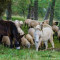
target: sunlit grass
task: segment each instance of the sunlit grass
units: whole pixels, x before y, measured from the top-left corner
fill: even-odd
[[[0,60],[60,60],[60,52],[56,51],[49,50],[45,51],[40,51],[36,52],[35,49],[36,48],[29,48],[31,49],[23,48],[22,46],[21,50],[19,50],[7,48],[2,45],[0,45]]]
[[[20,20],[25,21],[23,20],[27,19],[21,16],[12,16],[11,20],[14,20],[12,21],[16,20]],[[6,16],[3,16],[3,19],[6,20]]]

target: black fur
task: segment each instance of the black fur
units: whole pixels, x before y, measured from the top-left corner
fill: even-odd
[[[15,45],[19,45],[16,43],[19,42],[19,38],[20,40],[22,36],[20,36],[20,34],[18,32],[17,28],[14,23],[10,21],[6,21],[0,20],[0,37],[1,35],[4,36],[9,36],[10,40],[10,48],[14,48],[13,47],[12,41],[14,37],[15,39]],[[1,43],[1,39],[0,41]]]

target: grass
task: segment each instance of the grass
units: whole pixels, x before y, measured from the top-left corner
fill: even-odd
[[[58,51],[46,50],[48,51],[40,51],[36,52],[34,47],[33,49],[32,47],[29,49],[21,47],[21,50],[19,50],[7,48],[2,45],[0,45],[0,60],[60,60],[60,52]],[[57,44],[56,42],[56,48],[57,46],[58,42]],[[59,45],[60,45],[60,44],[59,43]]]
[[[25,21],[23,20],[27,19],[22,16],[12,16],[12,20],[14,21],[15,20],[20,20]],[[7,20],[6,19],[6,16],[4,14],[3,19]]]
[[[60,60],[60,51],[56,50],[54,51],[50,50],[42,51],[39,50],[38,52],[35,51],[35,47],[33,46],[32,45],[30,49],[29,49],[21,47],[21,49],[20,50],[12,49],[5,47],[2,45],[0,45],[0,60]],[[55,48],[60,48],[60,44],[56,36],[55,35],[54,40]],[[22,29],[24,30],[25,34],[27,34],[28,29],[25,25],[25,28],[23,25]],[[18,20],[22,19],[24,22],[24,18],[18,17],[13,17],[12,16],[13,20],[19,19]],[[49,42],[49,47],[51,47],[51,44]],[[6,17],[3,18],[6,19]]]

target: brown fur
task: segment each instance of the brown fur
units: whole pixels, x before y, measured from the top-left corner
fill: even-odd
[[[54,20],[53,21],[53,25],[58,25],[58,22]],[[49,24],[49,20],[46,20],[43,22]]]
[[[22,46],[26,46],[30,44],[28,40],[23,36],[21,39],[21,42]]]
[[[59,42],[60,44],[60,29],[58,32],[58,36]]]
[[[34,28],[30,28],[28,31],[28,32],[32,37],[34,40],[34,35],[35,29]]]
[[[28,35],[27,33],[26,38],[33,46],[34,44],[34,42],[32,37],[29,33]]]
[[[35,27],[40,24],[38,21],[32,20],[30,23],[30,27]]]
[[[59,27],[55,25],[53,25],[52,28],[53,31],[58,33]]]

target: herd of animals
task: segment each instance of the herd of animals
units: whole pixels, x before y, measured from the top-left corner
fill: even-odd
[[[42,44],[45,44],[45,49],[49,48],[48,47],[48,42],[49,40],[52,46],[53,49],[54,47],[54,43],[53,38],[54,40],[54,35],[56,32],[59,41],[60,43],[60,31],[58,25],[57,27],[58,23],[58,22],[53,20],[53,26],[50,26],[49,24],[49,20],[46,20],[42,22],[34,20],[28,19],[27,18],[24,22],[22,21],[17,20],[13,21],[9,21],[1,20],[0,23],[0,43],[3,43],[5,47],[6,46],[11,48],[15,47],[16,49],[20,49],[21,46],[25,47],[30,48],[31,44],[33,46],[35,46],[37,52],[38,51],[40,46],[42,49]],[[29,28],[27,32],[27,34],[24,34],[26,33],[22,30],[21,26],[22,28],[23,25],[28,27]]]

